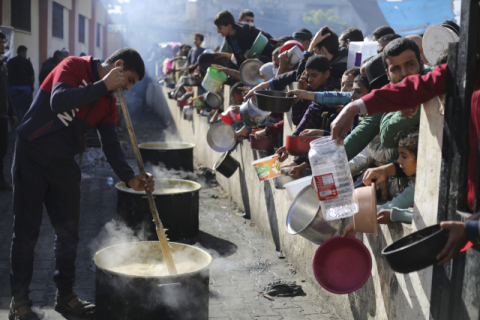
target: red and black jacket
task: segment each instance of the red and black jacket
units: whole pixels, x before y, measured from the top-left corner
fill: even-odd
[[[90,56],[86,57],[69,57],[65,59],[50,73],[42,84],[30,108],[24,117],[18,128],[18,137],[16,151],[25,154],[42,165],[50,166],[63,164],[73,160],[74,156],[84,151],[86,147],[85,134],[89,128],[95,127],[98,132],[104,153],[113,169],[122,181],[127,182],[134,177],[134,173],[127,161],[118,139],[115,126],[117,113],[115,96],[108,91],[106,85],[99,77],[97,67],[100,61]]]

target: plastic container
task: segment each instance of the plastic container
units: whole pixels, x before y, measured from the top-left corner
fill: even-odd
[[[289,60],[290,65],[293,66],[295,65],[302,60],[303,54],[302,50],[296,45],[289,49],[287,54],[290,59]]]
[[[262,53],[268,43],[268,38],[265,37],[262,33],[263,32],[259,32],[259,33],[251,47],[247,55],[247,58],[253,58],[255,54],[259,53],[260,54]]]
[[[297,179],[284,185],[285,188],[287,192],[287,195],[292,202],[300,191],[311,183],[312,176],[309,176],[298,179]]]
[[[352,177],[349,168],[346,153],[343,145],[338,145],[329,137],[322,137],[311,142],[310,145],[309,157],[317,193],[321,202],[322,211],[326,220],[332,220],[350,217],[357,213],[359,208]]]
[[[213,67],[209,67],[205,76],[202,83],[202,87],[206,90],[214,93],[218,92],[223,84],[227,80],[227,76],[223,71],[219,71],[217,68]]]
[[[257,174],[259,181],[263,181],[277,177],[281,175],[281,165],[278,159],[279,155],[275,153],[275,155],[260,159],[252,162],[252,164]]]
[[[228,109],[221,114],[221,120],[225,123],[231,125],[235,122],[239,120],[240,120],[240,114],[236,114],[232,111],[232,107],[230,106]]]

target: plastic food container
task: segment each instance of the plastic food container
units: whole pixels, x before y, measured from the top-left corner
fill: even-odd
[[[223,71],[219,71],[217,68],[213,67],[209,67],[202,83],[202,87],[206,90],[214,93],[218,92],[223,84],[227,79],[227,76]]]
[[[293,181],[286,184],[284,186],[287,192],[287,195],[292,202],[300,191],[311,183],[312,176],[308,176]]]
[[[275,155],[260,159],[252,162],[252,164],[257,174],[259,181],[263,181],[277,177],[281,175],[281,165],[278,159],[279,155],[275,153]]]

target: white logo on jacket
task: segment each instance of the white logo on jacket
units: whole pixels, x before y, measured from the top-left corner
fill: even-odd
[[[57,117],[62,121],[64,125],[68,127],[69,125],[68,121],[69,122],[71,122],[75,116],[75,111],[78,112],[79,112],[79,108],[75,108],[70,111],[67,112],[67,111],[62,114],[57,114]],[[83,79],[82,81],[85,86],[88,85],[86,81]],[[79,87],[84,87],[83,85],[79,85]],[[71,112],[71,115],[68,113]]]

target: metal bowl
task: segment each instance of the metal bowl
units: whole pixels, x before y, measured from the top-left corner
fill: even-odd
[[[295,180],[295,179],[290,176],[289,173],[291,171],[292,167],[285,167],[287,168],[282,168],[281,171],[282,175],[279,176],[274,178],[275,188],[278,189],[285,189],[284,185]]]
[[[247,60],[242,63],[239,69],[239,73],[242,83],[248,86],[254,87],[258,85],[261,78],[259,70],[263,64],[261,61],[254,59],[250,60]]]
[[[202,80],[203,79],[197,78],[197,79],[191,76],[185,76],[184,75],[183,80],[184,85],[189,86],[201,86]]]
[[[235,135],[235,131],[233,127],[223,122],[218,122],[211,127],[207,133],[207,142],[211,148],[215,151],[219,152],[223,152],[230,151],[234,147],[236,142],[234,137]]]
[[[279,112],[288,112],[291,108],[297,96],[291,96],[287,97],[285,92],[281,91],[265,90],[259,90],[255,92],[257,99],[257,103],[258,107],[262,110],[278,113]]]
[[[382,250],[382,255],[387,261],[393,270],[400,273],[407,273],[420,270],[438,262],[436,257],[443,249],[447,242],[449,234],[448,230],[441,229],[439,224],[437,224],[420,230],[413,233],[394,242]]]
[[[288,212],[286,223],[287,230],[290,234],[295,235],[297,234],[317,244],[320,244],[332,237],[339,234],[339,231],[342,225],[342,220],[334,220],[328,221],[324,219],[316,191],[312,189],[310,185],[308,185],[296,196]]]
[[[217,109],[222,107],[224,101],[223,96],[217,93],[211,92],[207,92],[204,99],[207,104],[213,109]]]

